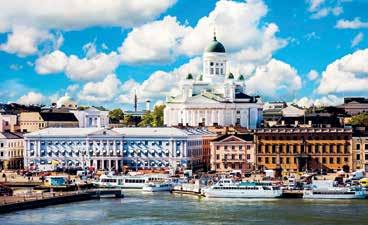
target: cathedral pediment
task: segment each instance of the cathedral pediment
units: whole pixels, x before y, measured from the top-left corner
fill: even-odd
[[[99,137],[116,136],[121,136],[121,134],[113,130],[109,129],[105,129],[107,128],[103,129],[102,129],[89,134],[88,133],[88,137]]]
[[[194,96],[189,98],[184,102],[186,103],[190,103],[188,104],[193,103],[203,104],[214,103],[218,103],[219,101],[214,98],[211,98],[207,96],[205,96],[201,94],[201,95]]]

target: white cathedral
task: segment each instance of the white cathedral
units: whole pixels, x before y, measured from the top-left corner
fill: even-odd
[[[203,74],[196,75],[196,80],[193,75],[189,73],[185,80],[180,83],[180,93],[175,96],[168,96],[166,102],[166,107],[164,111],[164,125],[169,126],[238,126],[250,129],[253,129],[259,126],[262,119],[262,112],[263,104],[258,96],[250,96],[245,93],[245,80],[243,75],[239,75],[236,79],[232,73],[228,71],[226,52],[224,47],[216,38],[215,34],[213,40],[205,50],[203,57]]]

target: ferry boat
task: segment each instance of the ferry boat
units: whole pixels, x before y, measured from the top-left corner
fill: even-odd
[[[364,190],[360,189],[362,188],[357,187],[351,188],[344,187],[340,188],[320,189],[304,190],[303,193],[303,198],[306,199],[364,199],[366,195],[365,194]]]
[[[230,179],[222,179],[216,184],[208,188],[203,190],[203,194],[208,198],[276,198],[282,196],[282,191],[280,187],[272,185],[272,183],[258,182],[235,182]]]
[[[159,192],[170,191],[172,190],[174,185],[170,182],[157,183],[151,182],[153,183],[145,184],[142,189],[145,192]]]
[[[148,174],[146,175],[124,176],[116,176],[102,175],[99,180],[100,181],[95,182],[94,185],[101,188],[113,188],[132,189],[141,189],[147,184],[153,182],[161,182],[165,181],[168,177],[168,175],[166,174]]]

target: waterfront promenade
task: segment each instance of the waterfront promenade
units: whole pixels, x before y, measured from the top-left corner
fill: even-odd
[[[98,199],[102,197],[110,197],[121,198],[124,196],[121,190],[113,189],[90,189],[92,190],[81,191],[59,192],[45,192],[37,193],[33,192],[30,194],[26,194],[10,196],[0,196],[0,213],[5,213],[13,211],[43,207],[45,206],[61,204],[73,202],[89,200],[94,199]]]

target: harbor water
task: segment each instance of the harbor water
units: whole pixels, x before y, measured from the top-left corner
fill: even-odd
[[[271,224],[294,225],[316,225],[320,224],[359,225],[368,224],[368,200],[314,200],[292,199],[254,200],[218,199],[210,199],[165,193],[145,194],[134,192],[125,192],[125,199],[105,199],[66,204],[21,211],[0,215],[0,225],[12,224],[16,225],[49,224],[86,224],[90,225],[97,224],[238,224],[261,225]]]

